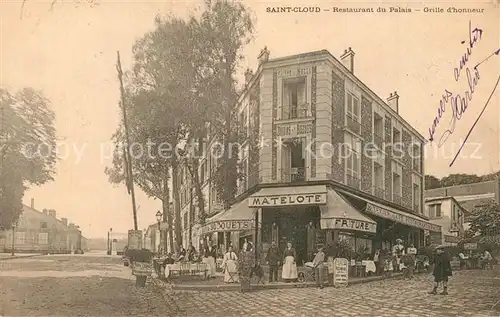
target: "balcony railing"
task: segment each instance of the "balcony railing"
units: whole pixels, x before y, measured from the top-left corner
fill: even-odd
[[[383,145],[384,141],[382,137],[376,133],[374,134],[373,135],[373,141],[376,147],[382,150],[384,149]]]
[[[393,202],[399,205],[402,205],[402,197],[396,194],[391,195],[393,196]]]
[[[288,170],[282,171],[282,182],[298,182],[305,181],[305,169],[304,167],[300,167],[298,168],[292,168]]]
[[[360,179],[352,175],[346,175],[346,185],[350,186],[351,187],[356,189],[360,189]]]
[[[359,134],[360,132],[360,128],[361,126],[359,122],[349,114],[347,114],[346,117],[346,125],[349,130],[355,133]]]
[[[306,118],[310,117],[309,110],[309,105],[305,102],[304,104],[296,106],[293,105],[283,106],[282,119],[283,120],[302,118]]]
[[[373,189],[374,196],[379,197],[377,198],[385,199],[385,190],[382,188],[378,186],[375,186],[373,187],[374,191]]]

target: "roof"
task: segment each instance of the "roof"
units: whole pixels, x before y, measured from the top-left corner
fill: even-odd
[[[250,82],[240,95],[237,101],[241,101],[242,97],[246,95],[248,89],[254,85],[254,80],[259,77],[264,68],[273,67],[272,63],[276,63],[292,59],[308,59],[313,58],[326,57],[333,62],[334,66],[341,71],[357,84],[361,89],[366,91],[374,100],[376,102],[384,106],[385,110],[390,114],[395,117],[409,130],[418,138],[422,141],[426,142],[426,138],[403,118],[400,114],[389,106],[385,100],[384,100],[374,92],[362,81],[326,49],[321,50],[297,54],[281,57],[271,58],[266,62],[258,66],[257,70],[253,76]]]

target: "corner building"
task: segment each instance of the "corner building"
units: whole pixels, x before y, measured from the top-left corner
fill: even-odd
[[[240,246],[243,242],[238,233],[244,230],[248,240],[249,229],[260,253],[264,255],[272,241],[276,241],[280,249],[284,248],[287,241],[291,241],[297,251],[299,264],[310,260],[317,244],[345,240],[356,250],[368,249],[372,254],[376,248],[390,248],[398,237],[418,247],[425,245],[426,235],[440,235],[441,227],[430,222],[424,214],[423,201],[424,167],[422,162],[424,138],[398,114],[399,105],[397,92],[392,93],[386,101],[382,100],[354,75],[354,52],[349,48],[338,60],[325,50],[274,59],[270,59],[270,52],[265,48],[258,57],[259,65],[255,74],[248,70],[245,75],[246,87],[237,105],[239,125],[245,138],[240,155],[242,171],[248,177],[238,183],[238,194],[232,207],[207,219],[201,233],[226,232],[227,238],[216,243],[226,245],[230,241]]]

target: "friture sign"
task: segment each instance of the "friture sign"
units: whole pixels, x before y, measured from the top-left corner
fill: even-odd
[[[337,229],[354,230],[358,231],[376,233],[376,224],[364,221],[342,218],[331,218],[329,219],[321,219],[322,228],[327,229]],[[325,226],[322,225],[325,224]]]
[[[263,196],[249,197],[249,207],[267,207],[280,206],[303,205],[326,204],[327,197],[327,193],[318,193],[314,194],[303,194],[281,195]]]
[[[255,228],[253,220],[223,220],[207,223],[203,228],[203,232],[206,233],[212,232],[237,231],[250,230]]]
[[[377,216],[398,222],[404,224],[425,230],[437,232],[441,232],[441,227],[437,225],[421,220],[416,219],[402,214],[396,213],[387,209],[381,208],[374,205],[368,203],[366,207],[366,212],[373,214]]]

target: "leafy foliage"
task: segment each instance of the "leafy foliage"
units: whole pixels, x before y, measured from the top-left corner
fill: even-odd
[[[25,88],[13,95],[6,90],[0,88],[0,178],[0,228],[9,229],[18,219],[22,211],[22,200],[25,190],[31,185],[41,185],[52,180],[55,174],[55,165],[57,161],[56,144],[56,138],[54,124],[55,116],[50,107],[50,101],[44,97],[42,93],[31,88]]]
[[[431,175],[425,175],[425,189],[432,189],[442,187],[448,187],[452,186],[470,184],[497,179],[500,177],[500,171],[482,176],[471,174],[451,174],[441,179],[435,177]]]
[[[472,236],[480,235],[482,239],[491,240],[491,237],[495,237],[500,236],[500,205],[493,201],[488,204],[484,206],[478,208],[473,214],[473,220],[471,221],[469,230],[468,234]]]

